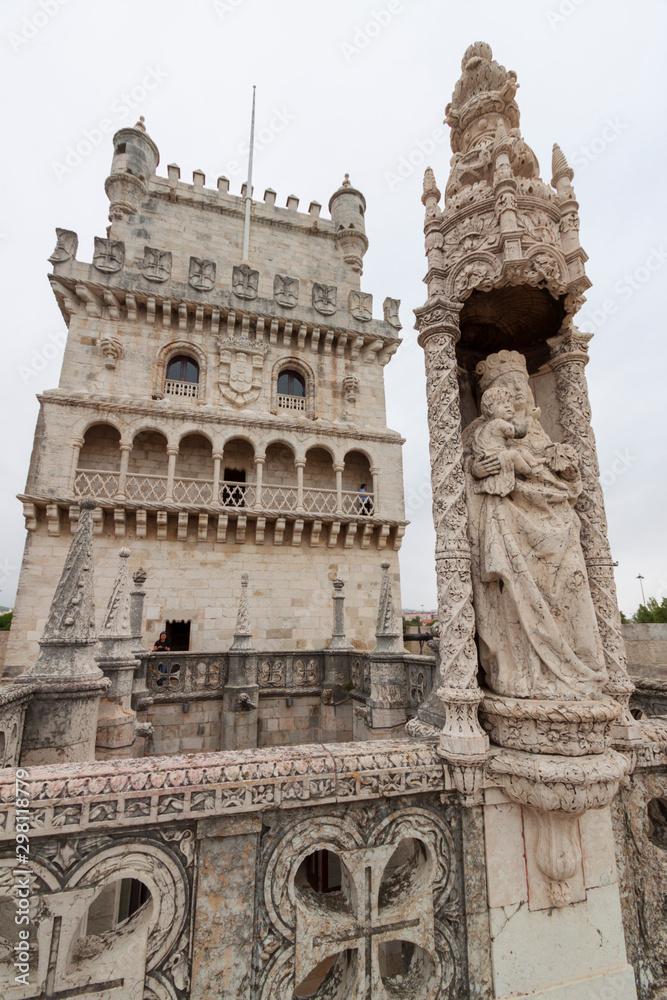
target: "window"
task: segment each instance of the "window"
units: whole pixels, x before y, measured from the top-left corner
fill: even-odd
[[[306,394],[305,391],[305,383],[303,377],[295,371],[291,370],[286,370],[280,373],[278,380],[278,394],[304,398]]]
[[[174,381],[198,384],[199,380],[199,366],[196,361],[189,357],[184,355],[177,355],[170,360],[168,364],[166,377],[168,381]]]
[[[116,153],[119,154],[124,154],[126,151],[126,143],[120,143],[116,148]]]

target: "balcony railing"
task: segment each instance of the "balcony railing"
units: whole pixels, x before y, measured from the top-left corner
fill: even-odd
[[[278,394],[277,399],[279,409],[285,409],[295,411],[306,411],[306,401],[305,397],[301,397],[281,394]]]
[[[165,476],[128,474],[125,487],[125,495],[129,500],[148,501],[159,502],[165,500],[167,493],[167,477]]]
[[[86,470],[78,470],[75,479],[75,495],[80,496],[90,496],[102,498],[113,498],[118,492],[119,476],[117,472]]]
[[[239,510],[259,510],[279,514],[305,513],[310,515],[334,517],[338,514],[360,517],[369,517],[376,513],[373,494],[360,495],[357,491],[342,491],[339,502],[337,490],[324,488],[303,488],[301,507],[297,485],[263,484],[259,501],[256,484],[224,481],[219,484],[217,504],[226,509]],[[107,470],[77,470],[74,489],[76,497],[89,495],[102,499],[112,499],[120,493],[121,479],[120,473]],[[123,493],[129,501],[161,503],[167,499],[168,477],[148,474],[127,473]],[[216,502],[213,480],[176,478],[173,483],[172,501],[177,504],[208,507]]]
[[[170,380],[166,379],[164,385],[164,394],[166,395],[190,398],[199,398],[199,384],[185,381]]]

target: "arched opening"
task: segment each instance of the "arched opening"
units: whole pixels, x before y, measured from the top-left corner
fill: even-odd
[[[329,849],[319,849],[308,855],[301,863],[295,876],[294,884],[298,902],[310,911],[318,909],[330,913],[333,920],[343,912],[350,913],[352,885],[347,872],[338,855]],[[318,962],[294,988],[294,998],[304,998],[319,995],[341,999],[349,995],[355,973],[356,953],[351,949],[329,955]]]
[[[283,511],[287,512],[296,510],[298,500],[297,473],[294,462],[295,458],[294,453],[289,445],[281,442],[272,443],[267,449],[263,475],[262,504],[268,510],[279,512]]]
[[[255,492],[252,484],[254,480],[254,450],[252,445],[244,439],[237,438],[229,440],[224,446],[222,462],[220,496],[220,502],[226,507],[239,508],[253,505],[255,501]]]
[[[333,467],[333,459],[331,455],[326,449],[319,447],[313,447],[306,452],[306,464],[304,470],[304,488],[303,505],[306,512],[322,514],[335,514],[337,509],[336,479]]]
[[[84,436],[84,442],[80,449],[75,480],[75,493],[80,496],[90,495],[98,497],[113,497],[118,491],[118,475],[120,468],[120,432],[112,425],[101,423],[88,428]]]
[[[161,433],[154,430],[145,430],[135,436],[129,456],[128,471],[125,490],[126,497],[131,500],[149,500],[162,501],[166,495],[168,461],[167,450],[167,438]]]
[[[362,516],[371,516],[375,511],[375,498],[373,494],[372,478],[369,460],[363,453],[353,450],[346,454],[344,460],[343,483],[343,512],[351,514],[356,514]]]
[[[118,880],[105,886],[90,904],[83,925],[84,936],[104,934],[117,928],[128,920],[143,907],[147,907],[151,899],[151,892],[144,883],[136,879],[130,878]]]
[[[176,460],[173,496],[175,501],[180,503],[209,504],[213,498],[213,463],[211,442],[201,434],[191,433],[181,439]]]
[[[277,384],[277,396],[278,408],[282,409],[302,411],[306,411],[306,382],[304,376],[294,369],[286,368],[279,373]]]
[[[200,370],[198,362],[191,356],[184,354],[178,354],[171,358],[167,364],[164,391],[165,395],[193,398],[197,398],[199,394]]]

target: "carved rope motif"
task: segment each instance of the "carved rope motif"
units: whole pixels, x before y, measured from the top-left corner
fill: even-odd
[[[609,691],[627,696],[633,690],[627,674],[625,653],[613,571],[613,566],[607,533],[607,523],[594,434],[591,424],[591,413],[585,369],[588,358],[588,341],[591,335],[579,334],[551,341],[552,361],[556,379],[556,390],[565,442],[575,447],[580,457],[583,489],[576,506],[581,522],[581,542],[587,567],[590,586],[605,655],[605,662],[610,678]]]

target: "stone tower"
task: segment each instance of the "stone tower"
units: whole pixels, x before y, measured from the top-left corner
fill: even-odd
[[[378,560],[389,558],[397,581],[397,553],[404,530],[400,436],[386,428],[382,369],[399,346],[398,300],[385,299],[383,320],[372,318],[372,296],[361,291],[362,260],[367,248],[364,196],[346,179],[329,201],[330,219],[322,218],[318,202],[300,213],[295,195],[279,208],[273,189],[251,207],[248,261],[242,260],[245,198],[232,195],[224,177],[210,190],[201,171],[194,171],[192,184],[182,183],[178,166],[168,165],[166,178],[156,174],[160,154],[142,121],[115,134],[111,172],[104,185],[111,205],[106,235],[96,239],[91,264],[77,260],[77,233],[59,228],[50,282],[69,331],[59,387],[43,394],[23,506],[28,532],[7,662],[11,674],[31,665],[84,496],[95,497],[94,525],[96,570],[102,594],[112,589],[119,546],[128,544],[147,572],[144,631],[149,639],[166,628],[173,648],[220,649],[231,644],[236,612],[235,585],[242,571],[250,570],[256,642],[266,649],[321,647],[330,632],[332,579],[347,580],[347,635],[360,648],[374,644]]]

